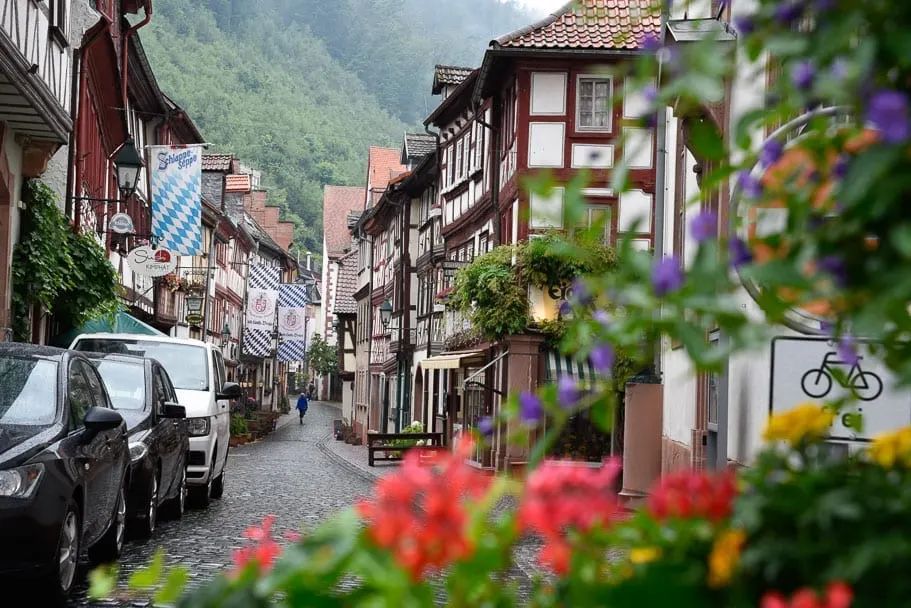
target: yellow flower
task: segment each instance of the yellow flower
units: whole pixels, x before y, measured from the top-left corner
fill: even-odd
[[[631,549],[630,554],[630,562],[634,564],[646,564],[655,561],[660,558],[661,554],[660,548],[652,547],[640,547]]]
[[[806,441],[818,440],[826,436],[835,417],[835,413],[830,409],[811,403],[805,403],[789,411],[774,415],[769,422],[763,437],[768,441],[785,441],[794,446]]]
[[[722,587],[729,583],[739,562],[741,552],[747,536],[743,531],[735,530],[726,530],[716,540],[708,559],[708,585],[713,588]]]
[[[874,440],[869,449],[869,455],[876,463],[885,468],[893,468],[897,463],[911,468],[911,427],[905,427],[895,432],[881,435]]]

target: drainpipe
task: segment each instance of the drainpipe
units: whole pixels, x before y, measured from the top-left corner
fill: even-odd
[[[145,17],[139,22],[125,31],[122,36],[121,61],[122,97],[124,112],[126,112],[128,107],[128,46],[130,37],[136,33],[141,28],[148,24],[152,17],[152,0],[146,0],[144,7]]]
[[[369,430],[370,416],[372,408],[371,398],[372,384],[372,375],[371,371],[373,339],[373,318],[374,314],[372,301],[373,285],[373,280],[372,276],[374,263],[374,257],[373,238],[367,238],[363,230],[363,226],[359,230],[361,239],[367,240],[369,249],[369,260],[367,269],[368,273],[368,313],[367,318],[368,324],[367,328],[368,342],[368,355],[366,381],[366,401],[368,409],[366,423],[368,428],[364,430]],[[385,432],[379,428],[376,429],[380,432]]]
[[[434,136],[436,141],[436,170],[437,178],[435,183],[439,183],[441,176],[440,133],[430,131],[429,127],[425,125],[425,132],[430,135]],[[430,320],[427,325],[427,357],[432,356],[432,329],[434,313],[434,305],[431,301],[430,306]],[[430,231],[430,240],[431,256],[430,260],[431,266],[431,278],[433,278],[434,259],[433,250],[435,241],[434,228],[435,222],[431,222]],[[433,290],[430,288],[431,295]]]
[[[664,257],[664,244],[666,193],[666,182],[667,146],[666,136],[667,126],[667,107],[662,107],[660,111],[656,126],[656,140],[657,144],[655,202],[654,244],[655,258],[659,260]],[[653,363],[655,374],[660,378],[662,373],[661,346],[661,339],[659,335],[659,344],[655,347]],[[668,16],[668,7],[662,9],[661,22],[662,40],[666,37],[665,33]],[[658,79],[659,87],[662,75],[662,65],[659,58]]]

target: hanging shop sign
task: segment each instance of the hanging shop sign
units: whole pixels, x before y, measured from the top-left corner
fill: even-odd
[[[161,247],[153,249],[151,246],[140,246],[131,250],[127,257],[127,262],[130,267],[137,275],[149,277],[161,277],[173,272],[177,266],[177,256],[170,251]]]
[[[116,213],[111,218],[109,224],[109,230],[118,234],[125,234],[134,232],[134,224],[131,217],[125,213]]]

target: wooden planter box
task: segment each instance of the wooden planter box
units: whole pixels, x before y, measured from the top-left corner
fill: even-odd
[[[250,433],[245,433],[247,434],[233,435],[229,439],[229,445],[232,447],[243,445],[251,441],[252,438]]]

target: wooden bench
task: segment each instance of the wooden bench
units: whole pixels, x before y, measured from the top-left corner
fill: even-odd
[[[402,461],[404,452],[414,447],[423,447],[438,450],[442,449],[443,433],[367,433],[368,463],[372,468],[376,461]],[[397,440],[424,441],[424,446],[390,446],[385,443]],[[376,452],[383,452],[383,456],[376,456]]]

